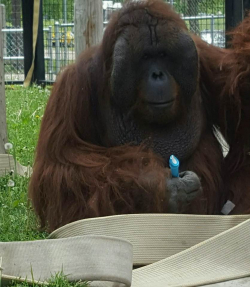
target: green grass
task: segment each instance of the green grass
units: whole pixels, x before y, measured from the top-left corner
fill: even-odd
[[[87,287],[90,285],[86,282],[81,282],[70,283],[67,279],[67,277],[62,273],[64,272],[59,272],[59,273],[51,277],[51,278],[48,283],[50,283],[45,287]],[[32,285],[27,283],[28,282],[21,283],[13,281],[12,283],[11,281],[11,287],[40,287],[42,286],[34,283]]]
[[[50,92],[48,88],[44,89],[36,86],[26,89],[19,86],[6,86],[6,93],[7,120],[8,130],[8,141],[13,144],[13,149],[9,152],[23,165],[32,165],[34,161],[35,146],[38,138],[41,121]],[[37,220],[31,207],[27,202],[27,191],[29,180],[28,178],[17,176],[13,174],[4,177],[0,177],[0,241],[6,242],[13,241],[29,241],[47,238],[48,234],[44,232],[39,231]],[[69,283],[61,272],[50,280],[49,287],[78,287],[80,283]],[[28,287],[27,283],[12,282],[9,286]],[[15,182],[15,187],[8,186],[9,179]],[[82,287],[87,286],[87,283],[80,282]],[[35,283],[32,287],[36,287]]]
[[[8,242],[9,241],[22,241],[40,239],[46,238],[47,234],[39,231],[37,222],[34,214],[31,208],[27,203],[27,193],[28,179],[20,177],[11,177],[10,177],[6,177],[0,178],[0,241]],[[11,178],[15,183],[15,187],[8,187],[8,181]]]
[[[8,141],[13,144],[13,149],[9,152],[23,165],[32,165],[34,160],[35,148],[38,137],[41,120],[49,94],[49,90],[36,87],[26,89],[19,86],[6,86],[6,93],[7,120],[8,130]],[[38,226],[33,212],[27,202],[27,190],[29,179],[24,177],[14,175],[10,175],[5,177],[0,178],[0,241],[18,241],[40,239],[45,238],[46,234],[38,231]],[[15,184],[14,188],[7,185],[9,180],[13,180]]]
[[[13,154],[15,153],[17,159],[21,164],[26,165],[33,163],[35,147],[37,142],[41,119],[43,115],[45,106],[48,99],[49,94],[49,90],[38,87],[28,88],[30,89],[24,89],[23,87],[12,85],[14,86],[7,86],[6,89],[7,122],[8,128],[8,141],[14,145],[14,149],[10,152]]]

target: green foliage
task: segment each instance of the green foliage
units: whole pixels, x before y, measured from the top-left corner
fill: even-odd
[[[0,0],[0,3],[5,5],[6,21],[10,21],[12,12],[12,9],[11,0]]]
[[[44,19],[50,20],[53,19],[62,23],[64,18],[64,10],[66,6],[67,14],[67,23],[71,23],[74,22],[74,0],[43,0],[43,13]]]
[[[175,0],[175,7],[176,11],[185,15],[185,16],[192,15],[197,15],[198,13],[213,14],[217,14],[220,12],[224,13],[224,10],[225,0]]]
[[[197,13],[217,14],[219,11],[223,12],[223,8],[225,4],[225,0],[174,0],[174,4],[176,11],[185,15],[189,15],[188,11],[191,10],[195,10],[199,12]],[[123,3],[127,0],[115,0],[112,2],[117,3]],[[166,2],[170,2],[170,0],[163,0]]]
[[[175,8],[179,13],[183,13],[185,15],[189,15],[188,12],[190,6],[194,10],[198,11],[198,13],[217,14],[220,10],[223,14],[223,7],[225,4],[225,0],[174,0]],[[63,22],[64,16],[64,7],[65,7],[64,3],[66,3],[67,15],[67,22],[70,23],[74,22],[74,0],[43,0],[43,15],[45,20],[53,20]],[[6,20],[11,23],[13,8],[13,0],[0,0],[0,3],[6,5]],[[124,3],[126,0],[114,0],[113,3]],[[20,5],[21,5],[21,0],[14,0]],[[21,9],[19,9],[19,10],[21,14]],[[166,2],[170,1],[165,0]]]

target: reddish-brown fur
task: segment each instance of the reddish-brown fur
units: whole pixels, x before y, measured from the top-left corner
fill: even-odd
[[[110,47],[114,46],[117,36],[136,14],[136,10],[149,7],[151,13],[174,21],[176,25],[186,30],[185,24],[169,6],[158,0],[149,0],[139,4],[135,3],[128,9],[114,15],[106,31],[106,36],[101,45],[83,53],[76,63],[66,68],[61,74],[55,84],[45,112],[41,128],[33,174],[30,182],[29,195],[42,226],[51,231],[65,224],[83,218],[128,213],[167,212],[166,179],[169,175],[169,171],[165,169],[163,160],[145,147],[122,146],[113,148],[106,148],[98,145],[98,134],[96,130],[96,117],[90,97],[90,77],[88,68],[97,55],[102,60],[103,66],[99,67],[96,76],[96,88],[98,93],[108,88],[104,85],[110,76],[110,72],[103,73],[111,64]],[[229,154],[224,161],[219,145],[214,136],[206,131],[194,155],[184,163],[184,169],[194,171],[200,176],[204,192],[204,196],[193,203],[188,212],[208,214],[218,213],[224,202],[229,198],[236,204],[235,213],[250,212],[250,166],[249,162],[250,110],[250,18],[248,18],[233,32],[232,49],[228,50],[220,49],[209,45],[193,35],[200,56],[200,83],[202,91],[206,96],[206,108],[209,112],[209,120],[220,129],[231,146]]]

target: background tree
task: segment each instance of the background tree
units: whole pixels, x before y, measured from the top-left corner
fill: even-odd
[[[12,27],[19,28],[21,27],[21,13],[22,15],[21,10],[22,12],[21,7],[21,0],[11,0],[12,8],[12,13],[11,17]]]
[[[43,0],[43,10],[44,18],[50,20],[55,20],[60,22],[63,21],[64,17],[63,10],[64,1],[62,0]],[[66,1],[67,13],[67,22],[70,23],[74,22],[74,0],[68,0]]]

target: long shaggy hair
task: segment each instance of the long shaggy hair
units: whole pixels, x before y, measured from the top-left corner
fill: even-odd
[[[76,62],[62,71],[54,85],[43,119],[37,148],[34,169],[29,188],[29,196],[42,226],[51,231],[67,223],[84,218],[129,213],[142,213],[167,212],[166,180],[169,176],[169,170],[165,168],[163,160],[144,145],[134,147],[127,145],[107,149],[99,144],[103,136],[102,123],[98,116],[100,96],[106,88],[106,84],[109,80],[112,61],[112,52],[117,38],[122,31],[137,15],[136,10],[147,9],[155,16],[174,21],[179,28],[187,29],[183,20],[174,12],[170,6],[158,0],[150,0],[126,4],[118,13],[114,14],[106,30],[102,43],[96,47],[84,52]],[[246,212],[250,206],[249,182],[249,161],[247,156],[250,146],[250,80],[250,18],[247,18],[232,34],[232,48],[228,50],[217,48],[204,42],[196,36],[192,35],[198,50],[200,61],[200,83],[208,124],[213,125],[219,129],[230,145],[230,151],[223,164],[222,154],[215,149],[218,144],[214,139],[203,139],[203,143],[185,165],[186,168],[194,171],[200,176],[209,202],[205,202],[207,213],[213,213],[213,206],[218,205],[216,194],[224,193],[224,201],[229,195],[238,205],[237,213]],[[191,207],[191,212],[199,213],[201,201]]]

